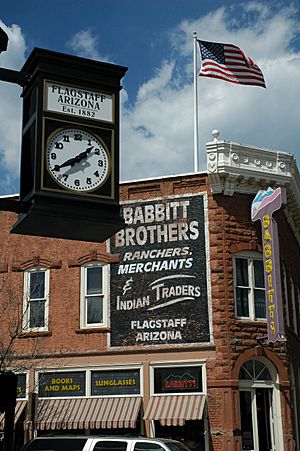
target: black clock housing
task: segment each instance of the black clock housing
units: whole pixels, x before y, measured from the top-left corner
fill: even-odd
[[[121,88],[121,80],[127,71],[125,67],[64,54],[43,49],[35,48],[20,71],[30,75],[30,82],[23,88],[23,116],[20,184],[20,201],[23,211],[19,216],[11,231],[15,233],[100,242],[110,237],[124,225],[120,216],[119,195],[119,95]],[[62,130],[76,130],[78,137],[82,135],[87,146],[75,154],[70,166],[65,166],[60,175],[78,171],[79,176],[75,183],[80,183],[83,174],[89,172],[92,177],[86,176],[85,181],[92,178],[96,188],[91,190],[71,189],[52,176],[47,159],[47,150],[54,136],[60,136]],[[97,141],[102,144],[107,158],[99,159],[110,167],[101,183],[97,183],[97,169],[91,174],[91,164],[97,164],[94,155]],[[62,142],[55,143],[60,154],[61,166],[70,160],[70,143],[64,147]],[[88,136],[92,136],[96,139],[89,145]],[[85,155],[85,149],[94,148]]]

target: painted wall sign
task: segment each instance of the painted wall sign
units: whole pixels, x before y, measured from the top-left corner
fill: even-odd
[[[64,85],[47,81],[45,84],[46,96],[45,94],[46,103],[45,107],[46,111],[52,111],[90,119],[112,122],[113,120],[113,99],[111,94],[104,93],[87,89]]]
[[[206,234],[206,224],[204,202],[207,198],[202,195],[183,197],[172,197],[161,200],[152,200],[123,204],[122,213],[127,227],[118,233],[111,239],[111,252],[120,254],[120,263],[111,266],[111,285],[110,290],[111,312],[111,347],[196,343],[209,342],[210,338],[208,306]]]
[[[38,393],[39,397],[64,397],[85,396],[86,392],[86,371],[75,371],[73,372],[51,372],[39,373],[39,389]]]
[[[187,367],[174,367],[170,368],[160,367],[154,368],[154,394],[177,393],[186,393],[201,392],[203,391],[202,376],[202,366],[196,366],[194,367],[191,366]]]
[[[26,388],[26,374],[24,373],[19,373],[21,374],[17,374],[17,399],[24,398],[26,398],[27,393]]]
[[[260,219],[262,228],[263,250],[263,254],[265,281],[266,307],[268,330],[268,342],[282,341],[285,340],[284,333],[284,329],[282,299],[280,271],[279,248],[277,224],[272,216],[274,212],[280,209],[282,205],[282,193],[281,188],[274,189],[270,188],[265,191],[259,191],[252,202],[251,217],[253,221]]]
[[[94,396],[123,395],[136,395],[140,394],[140,370],[116,370],[112,371],[91,371],[91,395]]]

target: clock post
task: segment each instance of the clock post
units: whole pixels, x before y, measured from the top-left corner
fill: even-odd
[[[121,80],[127,71],[125,67],[36,48],[35,47],[21,70],[30,79],[23,90],[23,115],[20,186],[20,212],[17,221],[10,232],[14,233],[99,242],[110,237],[124,226],[120,216],[119,197],[119,95],[121,88]]]

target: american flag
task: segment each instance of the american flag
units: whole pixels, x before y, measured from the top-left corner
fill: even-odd
[[[251,58],[247,57],[241,49],[235,45],[218,43],[197,40],[199,46],[202,62],[199,75],[212,78],[216,78],[236,84],[266,87],[263,75],[261,71]]]

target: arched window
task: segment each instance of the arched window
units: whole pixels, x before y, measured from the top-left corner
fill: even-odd
[[[259,381],[265,380],[271,381],[272,379],[269,369],[260,361],[258,360],[249,360],[243,364],[240,370],[239,377],[240,380],[246,380],[254,382]]]
[[[242,252],[234,255],[234,279],[235,295],[236,317],[240,319],[261,320],[266,318],[265,294],[264,281],[264,276],[262,255],[257,252]]]

